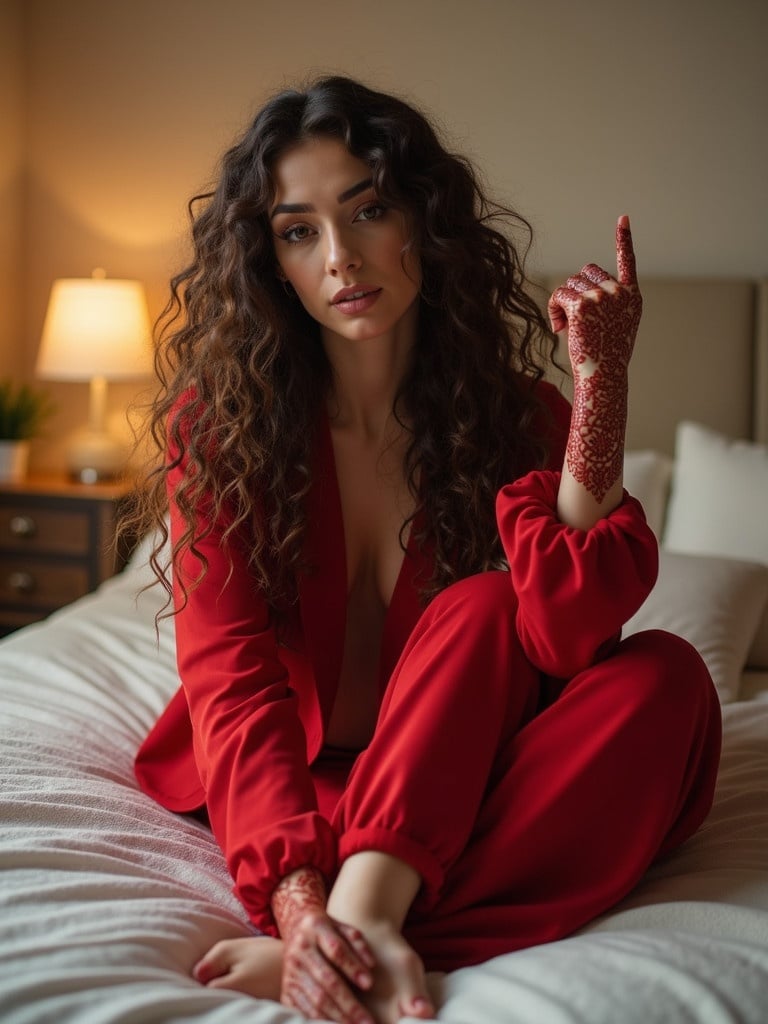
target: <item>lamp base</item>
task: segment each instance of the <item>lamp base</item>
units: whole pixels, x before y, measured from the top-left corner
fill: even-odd
[[[121,473],[125,463],[125,453],[122,445],[106,432],[86,430],[77,434],[71,442],[68,453],[68,466],[71,477],[85,483],[94,483],[113,479]]]

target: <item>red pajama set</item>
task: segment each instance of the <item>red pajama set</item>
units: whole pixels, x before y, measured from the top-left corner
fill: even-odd
[[[170,810],[189,813],[204,806],[235,882],[235,891],[257,928],[276,935],[269,898],[280,879],[302,865],[315,865],[331,883],[341,861],[355,852],[373,849],[391,853],[415,867],[423,881],[403,931],[430,969],[454,969],[515,949],[560,938],[609,908],[633,887],[654,859],[694,833],[711,806],[720,748],[720,713],[713,685],[701,658],[684,640],[657,630],[619,641],[621,627],[645,599],[657,576],[657,546],[639,504],[630,496],[589,531],[570,528],[556,518],[556,498],[570,411],[553,387],[541,384],[556,424],[549,470],[533,471],[500,490],[496,518],[511,570],[473,575],[447,587],[423,609],[417,582],[430,576],[430,555],[409,544],[385,619],[380,661],[380,712],[373,740],[356,758],[323,748],[341,668],[347,602],[342,514],[328,423],[318,433],[304,554],[313,571],[298,578],[299,600],[277,633],[247,567],[250,532],[242,529],[233,540],[234,569],[221,549],[222,520],[200,545],[210,568],[174,619],[181,687],[138,752],[136,772],[143,789]],[[172,534],[184,528],[171,500]],[[191,577],[199,565],[186,554]],[[181,470],[170,477],[171,497]]]

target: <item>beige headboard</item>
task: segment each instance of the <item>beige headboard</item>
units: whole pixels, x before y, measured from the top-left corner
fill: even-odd
[[[758,282],[739,279],[678,279],[642,278],[640,283],[644,299],[643,316],[630,370],[630,402],[627,449],[653,449],[673,454],[676,423],[683,419],[693,420],[734,437],[768,442],[768,281]],[[548,293],[565,279],[550,275],[541,283]],[[570,398],[570,379],[556,381]],[[561,354],[560,363],[568,367],[567,353]]]

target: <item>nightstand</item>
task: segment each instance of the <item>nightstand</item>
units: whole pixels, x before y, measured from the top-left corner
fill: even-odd
[[[19,483],[0,483],[0,636],[39,619],[91,591],[123,566],[126,557],[117,553],[115,545],[116,524],[120,506],[131,490],[130,481],[87,485],[56,476],[32,476]]]

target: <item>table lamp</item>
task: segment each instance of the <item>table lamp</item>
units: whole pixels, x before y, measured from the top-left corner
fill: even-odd
[[[148,376],[152,371],[151,329],[144,290],[140,281],[107,279],[103,271],[96,270],[90,279],[59,279],[53,283],[45,319],[35,373],[41,379],[90,382],[89,426],[73,438],[68,455],[69,468],[72,475],[83,482],[93,483],[119,475],[125,460],[124,446],[106,430],[106,398],[108,381],[123,381]]]

